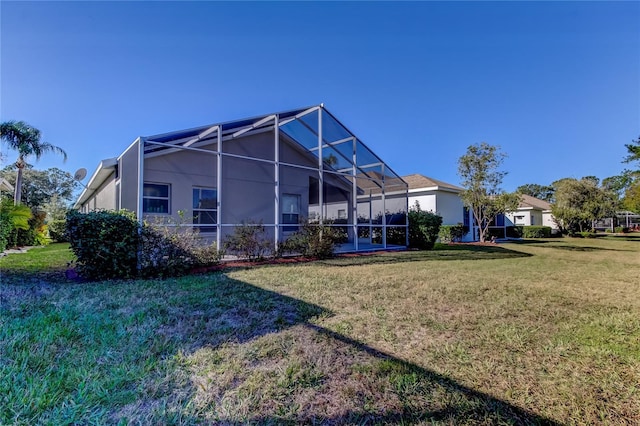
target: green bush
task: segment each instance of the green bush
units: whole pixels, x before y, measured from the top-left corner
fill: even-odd
[[[522,238],[551,238],[551,227],[545,226],[524,226],[522,232]]]
[[[72,211],[67,214],[67,232],[71,248],[77,259],[76,263],[79,274],[84,278],[93,280],[119,278],[134,278],[138,276],[137,263],[140,227],[133,213],[122,211],[100,211],[85,213]]]
[[[624,226],[618,226],[614,229],[616,233],[627,233],[629,232],[629,228]]]
[[[503,239],[501,238],[505,238],[506,233],[505,228],[502,227],[498,227],[494,228],[490,227],[487,231],[487,237],[489,237],[485,239],[490,241],[493,237]]]
[[[594,238],[596,237],[596,233],[592,230],[588,231],[584,231],[577,233],[583,238]]]
[[[31,217],[28,221],[28,228],[13,228],[8,238],[10,246],[34,246],[45,245],[49,243],[47,228],[45,222],[46,216],[46,212],[34,209],[32,209]]]
[[[388,245],[406,246],[407,242],[406,241],[406,227],[386,227],[387,232],[386,241]]]
[[[432,249],[438,237],[440,227],[442,223],[442,217],[434,213],[421,210],[419,204],[417,204],[408,211],[409,227],[409,246],[413,248],[428,250]]]
[[[468,227],[463,226],[461,223],[457,225],[441,225],[438,234],[439,239],[443,243],[456,242],[460,242],[464,236],[468,231]]]
[[[215,246],[204,244],[198,233],[190,228],[184,229],[169,223],[146,223],[141,227],[133,213],[124,211],[102,211],[87,213],[72,211],[67,214],[66,231],[72,249],[77,259],[76,263],[80,276],[89,280],[120,278],[153,277],[161,277],[181,275],[196,267],[212,265],[219,262],[220,254]]]
[[[221,254],[215,245],[205,244],[197,232],[190,228],[182,228],[160,224],[150,225],[145,223],[140,232],[140,245],[138,255],[138,272],[141,277],[157,277],[178,276],[190,272],[193,268],[218,264],[220,260]]]
[[[0,212],[0,253],[6,249],[8,245],[8,238],[13,228],[8,213]]]
[[[66,220],[62,219],[57,219],[59,220],[54,220],[50,221],[47,225],[48,225],[49,236],[53,241],[60,242],[69,242],[66,233]]]
[[[279,245],[277,255],[294,254],[298,254],[310,258],[325,259],[333,256],[336,244],[343,241],[345,236],[343,229],[334,227],[329,224],[321,224],[305,222],[301,224],[301,228]]]
[[[223,245],[225,252],[228,252],[250,261],[258,261],[268,257],[272,256],[274,251],[272,241],[266,237],[266,231],[264,225],[260,223],[247,222],[235,227],[232,235],[226,237]]]
[[[523,226],[507,226],[506,229],[506,236],[509,238],[521,238],[523,234]]]
[[[15,244],[15,235],[17,235],[16,229],[28,230],[30,226],[29,220],[31,219],[32,215],[31,209],[24,205],[14,205],[12,199],[5,199],[0,202],[0,252],[4,251],[9,246],[13,247]]]

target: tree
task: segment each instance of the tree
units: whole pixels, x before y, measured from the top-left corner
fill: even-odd
[[[633,212],[640,213],[640,178],[631,185],[626,189],[624,197],[622,200],[622,204],[625,209]]]
[[[628,170],[625,170],[619,175],[608,177],[602,180],[602,188],[609,191],[613,192],[618,195],[619,198],[623,197],[627,189],[632,186],[635,181],[640,178],[640,171],[636,172]]]
[[[494,218],[500,213],[515,210],[520,202],[521,196],[517,194],[504,192],[500,187],[503,178],[508,173],[498,170],[506,155],[500,152],[498,147],[483,142],[479,144],[468,146],[466,154],[458,159],[458,173],[462,180],[462,185],[465,189],[460,195],[465,205],[471,209],[479,231],[479,238],[481,242],[485,242],[489,225]]]
[[[0,138],[6,142],[9,148],[18,152],[18,158],[15,164],[17,168],[16,180],[14,198],[14,204],[20,204],[22,196],[22,189],[23,171],[27,164],[26,159],[30,156],[34,156],[37,162],[44,153],[53,152],[62,155],[66,162],[67,156],[66,152],[61,148],[41,140],[41,132],[35,128],[22,121],[8,121],[0,124]]]
[[[632,144],[625,144],[628,154],[623,161],[623,163],[629,163],[637,161],[640,162],[640,135],[637,140],[632,140]]]
[[[569,232],[584,231],[591,228],[596,220],[615,215],[617,204],[616,196],[610,191],[598,186],[595,180],[591,177],[586,177],[579,180],[572,178],[565,178],[552,183],[556,190],[555,194],[556,200],[552,207],[552,213],[556,222],[561,229]]]
[[[554,190],[553,186],[546,185],[532,184],[527,184],[519,186],[516,190],[516,192],[522,194],[527,195],[550,202],[554,201],[553,200],[554,194]]]
[[[20,203],[33,207],[41,208],[50,203],[53,199],[60,204],[69,204],[73,199],[75,192],[80,186],[70,173],[57,168],[51,168],[44,170],[37,170],[28,165],[23,170],[23,179]],[[0,171],[0,177],[5,179],[12,185],[16,186],[16,165],[10,165]]]

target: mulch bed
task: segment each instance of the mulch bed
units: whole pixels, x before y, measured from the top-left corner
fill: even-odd
[[[191,272],[195,274],[218,271],[234,268],[243,268],[267,265],[306,263],[320,260],[317,258],[313,258],[298,256],[291,257],[273,258],[260,261],[234,260],[223,261],[219,264],[208,267],[194,268]],[[348,253],[336,255],[332,258],[351,258],[381,254],[392,252],[381,250],[383,251],[378,251],[355,253]]]

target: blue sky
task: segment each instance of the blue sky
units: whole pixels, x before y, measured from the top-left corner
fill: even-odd
[[[624,145],[640,135],[640,2],[354,2],[257,2],[0,2],[0,120],[23,120],[42,130],[45,140],[64,148],[70,156],[66,164],[52,154],[35,164],[37,168],[59,167],[72,173],[81,166],[93,171],[100,160],[118,155],[137,137],[324,103],[326,107],[399,174],[421,173],[457,185],[457,161],[469,145],[484,141],[499,146],[508,156],[502,168],[509,172],[502,185],[506,191],[526,183],[548,184],[559,178],[595,175],[603,179],[623,170]],[[11,162],[16,154],[3,147],[2,151]]]

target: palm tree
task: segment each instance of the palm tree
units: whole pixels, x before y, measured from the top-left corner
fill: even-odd
[[[34,155],[37,162],[44,153],[53,152],[61,154],[66,162],[67,154],[63,149],[47,142],[41,141],[41,132],[35,128],[22,121],[12,121],[0,123],[0,139],[6,141],[9,148],[18,151],[19,155],[15,164],[17,168],[17,173],[14,196],[14,204],[19,204],[22,196],[22,178],[23,170],[27,164],[26,157]]]

